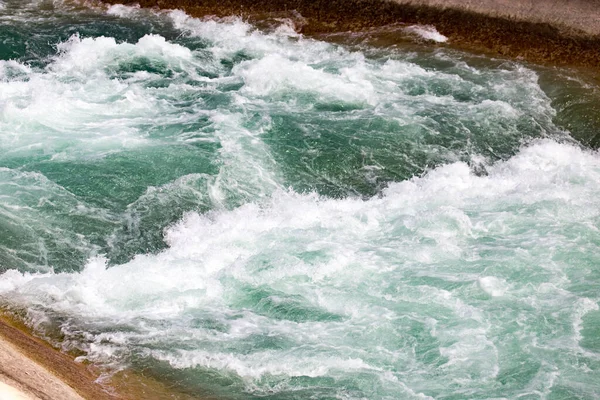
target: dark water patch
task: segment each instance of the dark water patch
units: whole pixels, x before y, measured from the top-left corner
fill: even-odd
[[[343,317],[327,311],[313,305],[307,303],[305,299],[298,295],[289,295],[282,292],[278,292],[266,287],[241,287],[238,294],[236,294],[235,307],[247,308],[258,314],[281,320],[293,321],[298,323],[311,321],[332,322],[341,322]]]
[[[554,69],[540,69],[540,85],[552,100],[552,105],[556,112],[555,123],[569,131],[572,136],[586,146],[596,149],[600,147],[600,83],[595,72],[586,70],[567,69],[561,72]]]
[[[135,201],[150,187],[157,187],[168,183],[181,176],[198,173],[214,173],[213,154],[214,146],[208,146],[206,153],[196,147],[174,146],[166,147],[162,146],[158,151],[124,152],[108,156],[100,160],[89,162],[52,162],[28,166],[28,169],[39,171],[50,179],[90,204],[116,211],[122,211],[128,205]]]

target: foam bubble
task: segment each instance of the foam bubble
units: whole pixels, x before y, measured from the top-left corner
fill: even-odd
[[[26,79],[31,72],[31,68],[25,65],[13,60],[0,60],[0,80],[5,81],[12,80],[16,78]]]
[[[69,40],[58,45],[58,49],[61,54],[50,66],[50,70],[60,75],[67,74],[71,76],[81,76],[93,74],[105,75],[108,68],[115,67],[120,63],[130,61],[135,57],[146,57],[153,61],[164,62],[173,69],[192,61],[192,52],[185,47],[167,42],[164,37],[157,35],[146,35],[139,39],[136,44],[123,43],[117,44],[114,38],[109,37],[87,38],[81,39],[78,35],[74,35]]]
[[[573,320],[574,338],[578,345],[582,338],[581,333],[583,322],[583,318],[588,312],[592,311],[596,311],[600,309],[597,301],[592,300],[588,298],[582,298],[577,301],[576,308],[573,316]]]
[[[318,92],[327,100],[341,100],[351,102],[371,102],[375,94],[372,84],[362,77],[354,80],[352,73],[356,73],[355,69],[346,74],[338,75],[329,74],[321,70],[315,69],[302,62],[294,62],[277,55],[268,55],[256,62],[243,63],[235,67],[234,72],[243,78],[245,83],[242,92],[250,95],[271,96],[291,91],[307,92]]]
[[[241,377],[253,379],[259,379],[265,376],[291,376],[320,377],[333,373],[337,370],[350,371],[366,371],[375,369],[362,360],[349,358],[329,358],[317,357],[296,359],[291,363],[276,363],[277,353],[272,352],[256,353],[248,356],[227,354],[216,354],[198,350],[194,351],[183,351],[175,356],[159,352],[154,353],[158,358],[167,361],[175,368],[191,368],[199,366],[217,369],[227,369],[232,370]]]
[[[496,277],[490,276],[487,276],[479,278],[479,284],[482,290],[483,290],[491,296],[496,297],[502,296],[506,293],[507,289],[505,281]]]
[[[440,34],[434,26],[426,25],[414,25],[404,29],[405,31],[416,35],[423,39],[441,43],[447,42],[448,38],[444,35]]]
[[[110,5],[106,11],[107,14],[117,16],[123,18],[130,18],[137,15],[141,9],[139,5],[133,5],[135,6],[128,5],[118,4]]]

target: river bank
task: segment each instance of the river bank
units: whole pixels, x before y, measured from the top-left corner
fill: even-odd
[[[197,400],[197,397],[182,393],[155,380],[127,370],[118,372],[103,380],[102,384],[97,381],[101,374],[89,366],[75,361],[74,357],[59,351],[46,342],[35,337],[27,326],[10,314],[0,310],[0,399],[5,400],[132,400],[140,399],[159,400],[176,398],[183,400]]]
[[[540,2],[503,0],[485,1],[454,0],[450,1],[430,0],[389,1],[375,0],[328,1],[322,0],[259,0],[248,3],[237,0],[208,0],[200,2],[185,0],[142,0],[136,3],[143,7],[157,7],[163,9],[182,9],[192,16],[199,17],[210,15],[223,16],[240,15],[251,20],[261,20],[268,16],[279,17],[298,15],[302,17],[297,29],[308,35],[337,32],[356,31],[398,23],[432,25],[455,46],[474,51],[492,52],[503,56],[535,62],[593,67],[600,66],[600,9],[590,1],[557,2],[552,0]],[[105,0],[110,4],[127,3],[119,0]]]
[[[58,399],[71,400],[90,399],[107,400],[118,398],[109,394],[95,382],[96,377],[83,365],[75,362],[71,357],[56,350],[47,344],[35,338],[29,333],[14,326],[15,322],[3,314],[0,318],[0,384],[0,397],[11,399]]]

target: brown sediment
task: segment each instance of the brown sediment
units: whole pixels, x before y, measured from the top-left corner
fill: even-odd
[[[4,382],[16,387],[32,397],[46,400],[71,399],[82,398],[86,399],[113,400],[119,397],[107,393],[100,385],[94,382],[98,378],[85,365],[77,363],[71,357],[56,350],[46,343],[26,333],[23,326],[7,314],[0,314],[0,349],[2,349],[3,362],[0,366],[0,378],[4,378]]]
[[[100,372],[92,366],[76,362],[73,356],[61,352],[55,349],[48,343],[35,337],[26,325],[13,315],[0,310],[0,383],[6,384],[32,399],[51,400],[137,400],[141,399],[148,400],[199,400],[198,396],[180,392],[175,388],[136,372],[127,370],[117,372],[101,384],[97,382]],[[0,398],[4,395],[0,385]]]
[[[143,7],[157,7],[163,9],[180,8],[196,18],[210,15],[223,16],[237,15],[250,19],[256,19],[269,14],[295,11],[306,19],[301,31],[308,35],[333,32],[356,31],[398,23],[432,25],[442,34],[448,37],[452,45],[472,50],[495,53],[504,56],[536,62],[551,63],[557,65],[576,65],[596,68],[600,66],[600,22],[585,30],[576,21],[585,14],[592,21],[600,21],[600,2],[595,0],[577,0],[578,7],[573,6],[574,1],[565,2],[563,9],[552,0],[541,1],[523,0],[532,4],[527,13],[515,5],[522,3],[515,0],[478,1],[460,0],[254,0],[140,0],[135,2]],[[549,14],[542,13],[543,7],[538,4],[550,3],[555,10]],[[108,4],[124,3],[128,1],[104,0]]]

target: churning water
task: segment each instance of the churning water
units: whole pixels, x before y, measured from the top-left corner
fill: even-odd
[[[600,156],[594,149],[600,111],[597,85],[575,73],[464,54],[423,39],[446,40],[431,27],[406,27],[396,45],[377,47],[350,35],[338,44],[297,35],[286,19],[260,30],[241,20],[198,20],[179,11],[152,12],[124,6],[96,9],[56,2],[7,1],[0,3],[0,297],[4,307],[19,311],[38,334],[111,371],[127,367],[168,382],[180,391],[227,398],[332,399],[597,398],[600,394]]]

